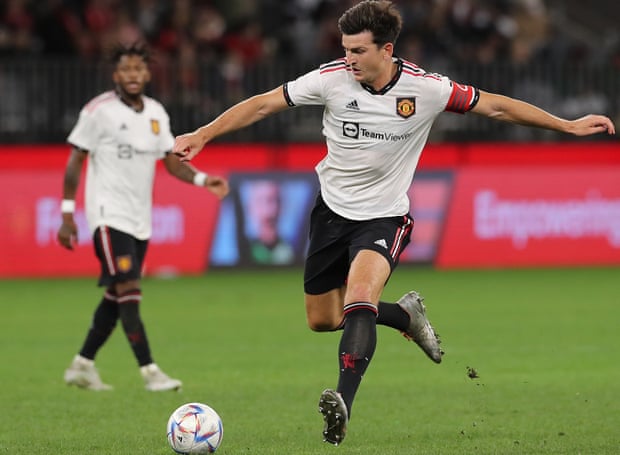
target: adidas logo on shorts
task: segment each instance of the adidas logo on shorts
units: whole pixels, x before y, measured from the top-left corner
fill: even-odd
[[[387,243],[385,239],[380,239],[373,242],[373,243],[382,247],[386,249],[388,249],[388,247]]]

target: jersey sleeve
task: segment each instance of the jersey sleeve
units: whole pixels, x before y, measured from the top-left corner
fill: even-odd
[[[324,104],[324,97],[321,76],[318,68],[315,70],[305,74],[292,81],[286,82],[283,87],[284,89],[284,95],[289,106],[310,105],[319,105]]]
[[[170,123],[170,119],[166,111],[162,108],[163,115],[162,116],[161,135],[159,151],[161,159],[166,155],[166,153],[172,150],[174,143],[174,137],[171,131]]]
[[[477,104],[479,97],[479,90],[472,86],[457,83],[453,81],[449,81],[448,100],[445,107],[445,111],[460,113],[462,114],[469,111]]]
[[[96,120],[95,113],[85,108],[80,113],[78,120],[68,137],[67,142],[81,149],[91,151],[96,148],[99,132],[98,122]]]

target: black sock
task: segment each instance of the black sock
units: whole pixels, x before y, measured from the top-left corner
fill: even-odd
[[[108,289],[105,293],[94,313],[92,323],[82,347],[79,353],[82,356],[93,361],[98,351],[105,343],[115,328],[118,317],[118,306],[116,298],[113,292]]]
[[[399,304],[380,301],[378,308],[378,313],[376,322],[377,324],[387,326],[402,331],[406,331],[409,325],[410,319],[408,313],[401,308]]]
[[[144,326],[139,313],[139,306],[142,296],[140,288],[127,291],[118,297],[120,318],[127,338],[140,367],[152,363],[152,359],[149,345]]]
[[[345,306],[345,322],[344,329],[339,346],[339,364],[340,370],[337,390],[342,396],[350,416],[354,398],[366,370],[373,356],[376,346],[376,309],[371,303],[355,303]]]

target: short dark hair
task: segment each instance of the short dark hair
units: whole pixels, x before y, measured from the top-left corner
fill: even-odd
[[[110,52],[110,62],[115,65],[119,63],[119,62],[123,56],[140,56],[147,64],[150,60],[150,52],[148,47],[146,43],[139,41],[127,44],[119,43],[112,48]]]
[[[373,42],[379,46],[389,43],[395,43],[399,35],[402,28],[402,18],[400,13],[391,1],[379,0],[365,0],[350,8],[342,15],[338,21],[338,26],[341,33],[347,35],[353,35],[361,33],[365,31],[370,31],[373,35]]]

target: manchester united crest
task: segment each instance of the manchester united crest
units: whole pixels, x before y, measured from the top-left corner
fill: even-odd
[[[158,135],[160,131],[160,127],[159,120],[155,119],[151,119],[150,122],[151,122],[151,126],[152,132],[156,135]]]
[[[415,113],[415,97],[408,97],[406,98],[396,98],[396,110],[398,115],[404,118],[407,118],[411,116]]]
[[[127,255],[123,256],[117,256],[116,259],[117,267],[120,272],[125,273],[131,270],[132,266],[132,260],[130,255]]]

